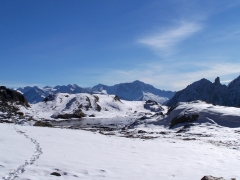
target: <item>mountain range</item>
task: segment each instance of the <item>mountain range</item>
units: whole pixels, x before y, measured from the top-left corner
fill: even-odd
[[[45,97],[49,96],[51,94],[64,93],[75,94],[79,93],[98,94],[102,94],[117,95],[121,99],[131,101],[142,101],[153,100],[159,103],[168,105],[169,106],[174,106],[180,102],[189,102],[197,100],[200,100],[216,105],[240,107],[240,76],[239,76],[227,85],[220,84],[220,78],[218,77],[212,82],[204,78],[193,83],[189,85],[184,89],[177,92],[160,90],[150,85],[137,80],[133,82],[129,83],[122,83],[111,86],[108,86],[103,84],[99,84],[91,88],[82,88],[75,84],[71,85],[67,85],[51,87],[47,86],[43,88],[37,87],[38,86],[30,87],[18,88],[17,90],[21,92],[26,98],[30,103],[35,103],[43,101]]]
[[[140,81],[136,80],[136,81],[129,83],[122,83],[111,86],[103,85],[104,84],[99,84],[91,88],[82,88],[75,84],[71,85],[64,85],[60,86],[60,85],[53,87],[48,86],[41,88],[37,86],[31,87],[30,86],[19,88],[17,90],[23,93],[23,94],[30,103],[37,103],[43,101],[45,97],[49,96],[51,94],[64,93],[75,94],[79,93],[98,94],[104,94],[117,95],[120,99],[133,101],[132,100],[138,101],[143,100],[154,100],[162,104],[165,103],[174,96],[175,92],[171,91],[166,91],[158,89],[152,86],[153,85],[146,84]]]

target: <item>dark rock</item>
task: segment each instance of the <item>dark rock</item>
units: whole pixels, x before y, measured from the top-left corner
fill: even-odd
[[[148,133],[146,131],[142,130],[138,130],[138,133]]]
[[[169,108],[166,114],[167,115],[168,115],[178,106],[173,106]]]
[[[97,95],[93,95],[93,96],[95,99],[95,103],[99,101],[99,97]]]
[[[114,100],[117,101],[121,102],[120,98],[116,95],[115,94]]]
[[[96,109],[99,113],[100,112],[102,108],[101,107],[101,106],[96,103]]]
[[[93,114],[91,115],[88,116],[90,117],[95,117],[95,115]]]
[[[56,98],[56,95],[55,94],[51,94],[49,95],[46,97],[45,97],[43,101],[45,102],[52,101]]]
[[[191,114],[187,116],[181,115],[176,117],[171,120],[170,128],[171,128],[180,123],[183,123],[196,121],[199,116],[198,114]]]
[[[189,131],[191,126],[195,126],[194,125],[190,123],[186,125],[175,133],[184,133],[188,131]]]
[[[188,141],[192,140],[196,140],[196,138],[185,138],[182,140]]]
[[[18,115],[23,116],[24,116],[24,113],[22,112],[17,112]]]
[[[150,118],[146,116],[142,116],[142,117],[138,119],[141,120],[150,119]]]
[[[82,109],[79,109],[75,111],[73,115],[74,115],[74,118],[80,118],[85,117],[85,114],[80,110]]]
[[[75,118],[79,118],[79,119],[86,116],[81,110],[82,109],[80,109],[76,110],[73,114],[60,114],[55,117],[56,119],[60,118],[61,119],[68,119]]]
[[[61,176],[61,174],[57,172],[52,172],[51,175],[57,176]]]
[[[88,109],[92,107],[91,102],[89,98],[90,97],[86,97],[86,101],[88,102],[88,104],[87,106],[84,106]]]
[[[144,105],[144,108],[152,111],[153,112],[157,112],[165,110],[155,101],[151,100],[147,100]]]
[[[215,177],[208,175],[210,176],[205,176],[200,180],[224,180],[224,178],[220,177]]]
[[[4,86],[0,86],[0,101],[5,102],[9,102],[13,103],[14,102],[24,106],[29,107],[29,105],[25,97],[20,93],[14,90],[9,89]]]
[[[53,125],[48,122],[38,121],[32,126],[48,127],[53,127]]]

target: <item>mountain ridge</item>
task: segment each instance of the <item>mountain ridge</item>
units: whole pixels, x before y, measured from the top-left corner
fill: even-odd
[[[198,81],[196,81],[189,85],[185,88],[184,89],[177,92],[176,93],[171,100],[168,101],[167,105],[169,106],[173,106],[177,104],[179,102],[189,102],[197,100],[201,100],[215,105],[230,106],[240,107],[240,76],[238,76],[238,77],[231,82],[230,82],[228,86],[220,84],[220,79],[221,78],[217,77],[214,82],[212,82],[204,78]]]
[[[79,93],[98,94],[113,94],[118,96],[122,99],[127,100],[155,100],[162,104],[168,101],[175,93],[176,92],[162,90],[158,89],[151,85],[145,83],[138,80],[128,83],[122,83],[111,86],[108,86],[103,84],[99,84],[90,88],[83,88],[75,84],[62,85],[58,85],[54,87],[46,86],[42,88],[36,86],[32,87],[28,86],[16,89],[19,91],[25,96],[30,103],[37,103],[43,101],[43,99],[51,94],[62,93],[66,93],[75,94]]]

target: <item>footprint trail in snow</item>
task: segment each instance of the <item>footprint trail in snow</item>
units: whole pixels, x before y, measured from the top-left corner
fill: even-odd
[[[35,151],[30,160],[26,160],[25,163],[24,163],[16,168],[16,169],[11,170],[11,172],[10,172],[4,177],[1,178],[4,180],[13,180],[18,177],[18,174],[20,174],[24,172],[25,171],[25,167],[30,165],[34,164],[34,163],[38,158],[39,160],[40,155],[42,154],[42,150],[39,143],[34,139],[30,137],[26,134],[24,134],[26,133],[19,130],[15,127],[14,126],[15,131],[19,134],[23,135],[23,136],[31,141],[35,146],[36,151]]]

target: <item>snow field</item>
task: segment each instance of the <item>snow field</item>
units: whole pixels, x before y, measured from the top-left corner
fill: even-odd
[[[9,180],[13,179],[19,174],[23,172],[24,172],[24,168],[27,164],[31,163],[35,149],[34,144],[28,139],[24,136],[23,131],[21,136],[19,133],[21,132],[17,132],[14,126],[9,124],[1,124],[0,127],[1,136],[0,137],[0,142],[1,146],[0,151],[0,178],[5,179],[9,179]]]
[[[165,138],[161,138],[150,140],[133,139],[114,136],[106,136],[86,131],[51,128],[46,128],[27,126],[15,126],[21,131],[25,132],[32,138],[37,140],[44,152],[37,161],[30,166],[26,166],[24,173],[19,175],[19,179],[52,179],[109,179],[113,180],[121,179],[128,180],[162,179],[169,180],[176,179],[187,180],[194,179],[199,180],[205,175],[210,174],[217,177],[221,176],[227,179],[234,178],[240,179],[239,167],[240,159],[240,155],[239,151],[228,149],[223,147],[219,147],[199,141],[184,141],[176,139]],[[32,144],[28,142],[24,145],[25,141],[18,141],[19,137],[25,140],[20,134],[11,137],[12,142],[16,142],[21,147],[14,151],[12,156],[19,158],[19,154],[28,155],[33,154],[34,148]],[[12,125],[1,124],[0,128],[5,130],[6,136],[1,140],[4,144],[5,149],[1,149],[1,154],[6,156],[9,149],[8,135],[13,133]],[[58,172],[63,176],[59,177],[51,176],[51,172]],[[15,166],[23,162],[13,160],[11,165]],[[0,164],[4,163],[4,157],[1,155]]]

